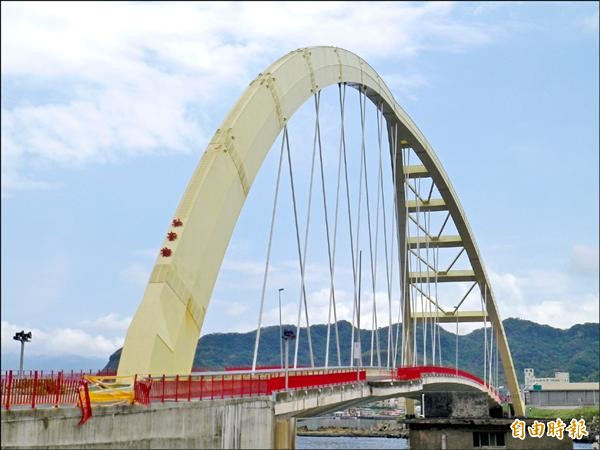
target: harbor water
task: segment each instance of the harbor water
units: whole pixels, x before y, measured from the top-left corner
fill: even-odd
[[[297,436],[296,445],[296,449],[410,449],[409,444],[407,439],[401,438],[367,437],[342,437],[304,436]],[[574,443],[574,449],[592,449],[592,443]]]

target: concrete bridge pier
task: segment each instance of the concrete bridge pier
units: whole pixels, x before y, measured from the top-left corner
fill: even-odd
[[[275,418],[274,437],[274,449],[296,449],[296,418],[292,417],[288,418]]]

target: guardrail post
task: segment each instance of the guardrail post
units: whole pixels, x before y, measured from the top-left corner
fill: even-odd
[[[34,408],[35,408],[36,393],[37,389],[38,372],[37,369],[34,373],[33,389],[31,407]]]
[[[161,402],[164,403],[165,395],[165,376],[163,373],[162,380],[162,393]]]
[[[214,375],[213,375],[210,377],[211,381],[211,400],[215,399],[214,398]]]
[[[190,402],[191,400],[191,388],[192,378],[191,373],[188,377],[188,394],[187,401]]]
[[[179,376],[177,373],[175,381],[175,402],[178,402],[178,390],[179,380]]]
[[[10,410],[10,399],[12,387],[13,377],[12,369],[8,373],[7,387],[5,387],[6,391],[6,401],[5,406],[6,410]]]
[[[203,396],[203,387],[204,381],[203,376],[201,376],[199,377],[200,387],[199,400],[202,400]]]
[[[134,404],[136,400],[136,392],[137,376],[137,372],[134,376],[133,385],[133,391],[134,393],[132,401],[131,399],[131,404]]]
[[[224,375],[222,375],[221,378],[221,399],[225,398],[224,397]]]
[[[53,406],[57,407],[60,403],[60,399],[62,387],[62,372],[59,371],[57,374],[56,389],[55,405]]]
[[[148,408],[150,407],[151,399],[151,395],[153,383],[153,380],[151,375],[149,372],[148,377],[149,382],[148,395]]]

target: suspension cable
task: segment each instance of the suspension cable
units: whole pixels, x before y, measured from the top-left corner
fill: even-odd
[[[296,336],[294,358],[294,368],[297,368],[297,364],[300,335],[300,324],[302,305],[302,300],[304,300],[305,311],[311,366],[314,367],[314,360],[307,305],[304,277],[304,273],[306,258],[306,252],[308,231],[310,220],[310,215],[314,166],[316,150],[316,145],[313,145],[313,152],[310,181],[308,205],[308,213],[307,217],[305,238],[304,245],[304,251],[303,253],[300,244],[300,238],[296,199],[293,178],[293,174],[289,141],[289,137],[286,126],[285,132],[286,136],[286,144],[292,196],[293,207],[295,223],[297,246],[301,276],[301,289],[298,312]]]
[[[417,298],[416,294],[412,288],[411,290],[412,308],[413,322],[413,365],[417,365],[417,325],[416,327]],[[411,285],[417,285],[416,280],[414,283],[410,277],[410,273],[412,273],[413,263],[412,264],[413,259],[408,254],[408,259],[410,262],[410,269],[408,278]],[[417,249],[419,249],[419,241],[420,243],[419,234],[419,226],[417,226],[416,231]],[[407,217],[411,217],[408,211],[408,202],[406,202],[407,213]],[[411,153],[409,148],[407,148],[408,157],[410,158]],[[417,222],[418,225],[418,219]]]
[[[459,328],[458,315],[456,315],[456,333],[455,338],[456,336],[455,353],[455,365],[456,375],[458,375],[458,354],[459,344],[458,340],[459,334]]]
[[[432,317],[432,358],[432,362],[435,366],[436,362],[436,356],[440,357],[439,356],[437,349],[438,346],[437,337],[439,333],[438,314],[437,305],[438,307],[438,297],[437,284],[438,276],[437,272],[438,266],[439,253],[438,254],[437,250],[440,246],[432,248],[432,255],[434,270],[434,287],[435,305],[436,307],[435,312],[435,316]]]
[[[490,338],[489,353],[488,364],[489,374],[488,378],[490,386],[494,386],[493,373],[493,357],[494,335],[494,330],[493,325],[494,324],[490,323]]]
[[[366,170],[363,165],[363,159],[359,156],[360,161],[358,201],[357,222],[356,238],[355,242],[355,253],[359,253],[360,232],[362,197],[362,189],[363,169]],[[362,352],[362,345],[360,325],[360,307],[357,310],[357,329],[359,346]],[[358,305],[360,305],[361,291],[361,281],[359,275],[357,288],[358,290]],[[359,105],[361,109],[361,129],[362,127],[363,120],[362,111],[362,95],[359,87]],[[362,364],[362,354],[361,355],[361,366]],[[357,265],[360,261],[356,261]],[[359,267],[355,270],[358,271]]]
[[[392,330],[392,315],[391,292],[390,272],[387,239],[387,228],[386,217],[385,198],[383,178],[382,159],[382,138],[383,104],[377,109],[378,121],[378,136],[379,158],[379,174],[380,184],[378,189],[381,189],[382,211],[383,220],[384,250],[385,256],[386,278],[388,294],[388,333],[387,342],[386,361],[387,359],[386,367],[390,368],[391,351],[393,343],[392,339],[393,335]]]
[[[325,367],[328,367],[329,363],[330,331],[332,306],[335,302],[334,269],[334,258],[332,255],[332,251],[330,239],[328,214],[325,187],[325,180],[320,129],[319,111],[320,103],[320,90],[315,97],[315,106],[317,138],[320,170],[324,212],[324,220],[325,224],[327,245],[330,276],[330,292],[328,318],[325,355]],[[338,355],[338,366],[341,365],[339,358],[339,334],[336,332]],[[335,325],[337,332],[337,319]],[[338,183],[338,192],[339,190],[339,181]],[[337,216],[336,218],[336,226],[337,224]]]
[[[334,219],[333,244],[332,254],[333,278],[335,274],[335,267],[337,244],[338,218],[339,218],[339,204],[341,180],[342,154],[342,139],[340,136],[340,143],[338,155],[337,185],[336,190],[336,197]],[[338,366],[342,366],[341,357],[340,342],[338,325],[336,301],[335,296],[333,298],[333,312],[335,324],[336,342],[337,358]],[[338,84],[338,88],[341,89],[341,88]]]
[[[350,354],[350,367],[354,367],[354,351],[355,319],[358,308],[357,287],[357,268],[353,240],[352,218],[351,211],[347,161],[345,137],[344,118],[345,102],[346,84],[344,83],[342,91],[342,85],[338,84],[340,111],[340,135],[340,144],[343,156],[345,185],[347,205],[348,223],[352,267],[353,279],[353,305],[351,331]],[[360,195],[359,197],[359,205],[360,203]]]
[[[499,347],[498,342],[499,338],[498,335],[498,331],[496,328],[495,333],[496,331],[496,336],[495,343],[496,341],[495,348],[495,375],[496,387],[500,384],[499,377]]]
[[[436,266],[435,283],[435,293],[436,305],[439,305],[438,288],[438,274],[439,254],[439,246],[435,248],[436,254],[436,261],[435,268]],[[438,315],[436,310],[437,333],[439,365],[442,366],[442,356],[441,335],[441,328],[437,319]]]
[[[484,378],[484,383],[486,383],[487,377],[487,315],[486,317],[487,311],[487,285],[484,281],[484,294],[482,299],[482,310],[484,317],[484,362],[483,366]]]
[[[432,313],[432,306],[431,302],[428,302],[428,319],[430,323],[430,336],[432,360],[432,364],[436,365],[435,364],[435,334],[434,319]],[[434,258],[433,251],[430,247],[430,243],[429,238],[426,238],[426,258],[429,264],[429,255],[431,250],[432,254],[432,259]],[[429,268],[428,269],[427,290],[429,298],[431,298],[431,280]],[[428,231],[428,236],[431,226],[431,210],[426,213],[427,224],[426,227]],[[435,276],[435,267],[433,268]],[[434,261],[434,266],[435,266],[435,259]]]
[[[418,279],[417,281],[422,292],[423,290],[422,271],[422,267],[420,253],[420,237],[418,229],[417,231],[417,252],[418,258],[417,262],[418,272]],[[422,337],[423,365],[427,365],[426,333],[425,319],[421,324]],[[419,224],[421,215],[420,204],[417,197],[419,197],[415,191],[415,197],[417,224]],[[421,311],[424,318],[425,318],[424,301],[423,295],[419,295],[420,299]],[[419,178],[417,181],[418,191],[420,192],[421,183]]]
[[[361,330],[360,321],[361,301],[362,283],[361,285],[362,277],[362,250],[359,250],[358,265],[358,294],[357,317],[358,342],[357,348],[360,356],[360,360],[359,367],[362,366],[362,347]]]
[[[282,165],[284,149],[285,135],[285,130],[282,134],[281,146],[277,172],[276,183],[269,234],[265,267],[261,292],[261,299],[259,311],[259,315],[255,341],[252,369],[253,373],[256,369],[257,359],[260,337],[261,326],[263,310],[266,288],[269,264],[271,252],[274,228],[279,191]]]
[[[381,366],[381,362],[379,344],[379,335],[377,327],[376,294],[376,279],[372,238],[372,233],[370,207],[370,199],[368,185],[368,171],[366,157],[365,135],[366,109],[366,94],[362,92],[362,87],[359,93],[361,124],[361,155],[364,166],[365,194],[366,199],[367,221],[369,244],[370,266],[371,270],[372,294],[373,298],[372,307],[372,321],[370,359],[370,365],[373,366],[374,346],[374,340],[376,340],[377,350],[377,356],[378,366]],[[377,241],[374,245],[377,246]]]

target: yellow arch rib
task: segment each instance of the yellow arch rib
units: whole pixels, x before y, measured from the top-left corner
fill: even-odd
[[[227,247],[248,192],[273,142],[294,112],[316,91],[340,82],[365,89],[368,97],[377,104],[382,104],[388,127],[398,129],[398,141],[413,148],[424,167],[414,171],[422,176],[429,173],[441,195],[443,206],[450,212],[468,256],[477,282],[482,290],[487,288],[487,313],[498,334],[499,350],[516,413],[522,415],[524,411],[506,338],[490,285],[471,231],[457,197],[446,174],[425,137],[398,104],[381,78],[362,58],[346,50],[332,47],[312,47],[291,52],[276,61],[254,80],[236,103],[212,138],[192,177],[175,214],[180,223],[171,224],[168,231],[177,234],[176,240],[164,239],[165,256],[159,253],[140,305],[128,330],[118,369],[118,375],[190,373],[194,354],[207,307]],[[398,200],[404,199],[403,188],[397,181]],[[399,217],[399,227],[405,227],[405,220]]]

